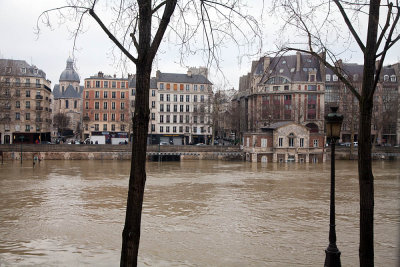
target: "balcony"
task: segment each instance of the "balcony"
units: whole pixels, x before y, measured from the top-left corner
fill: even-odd
[[[40,95],[36,95],[35,98],[35,99],[40,100],[44,99],[42,98],[44,97]]]

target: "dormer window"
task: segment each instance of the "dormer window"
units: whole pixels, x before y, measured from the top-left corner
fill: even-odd
[[[389,81],[389,75],[384,75],[384,81]]]
[[[330,74],[326,74],[326,81],[330,81],[331,79],[331,78]]]
[[[284,73],[282,72],[285,70],[281,69],[279,71],[280,73]]]
[[[21,68],[21,72],[25,74],[26,72],[26,68]]]
[[[354,74],[353,77],[353,81],[357,81],[358,79],[358,74]]]
[[[315,80],[315,76],[317,75],[313,74],[309,74],[309,80],[310,82],[314,82]]]
[[[390,79],[391,77],[391,82],[396,82],[396,76],[395,75],[391,75]]]
[[[286,64],[286,61],[284,60],[283,59],[282,64]]]
[[[11,73],[11,67],[6,67],[6,73]]]
[[[337,75],[333,74],[335,75],[332,75],[332,80],[334,81],[338,81],[338,79]]]

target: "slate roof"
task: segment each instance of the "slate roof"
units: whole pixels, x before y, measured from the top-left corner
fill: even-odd
[[[280,122],[271,123],[271,124],[267,126],[261,127],[263,129],[277,129],[277,128],[291,124],[295,123],[292,121],[278,121]]]
[[[353,74],[357,74],[358,76],[358,81],[362,81],[363,73],[363,65],[355,63],[342,63],[342,71],[348,75],[349,77],[355,75]],[[385,65],[382,69],[381,74],[381,80],[383,80],[383,76],[386,75],[393,76],[391,75],[396,75],[394,68],[390,67],[385,67]],[[332,74],[334,74],[331,69],[326,68],[326,74],[334,75]]]
[[[301,62],[299,71],[296,70],[297,64],[297,55],[290,55],[278,57],[270,57],[270,64],[264,73],[264,61],[265,57],[261,57],[255,67],[253,71],[253,75],[261,75],[263,76],[260,83],[264,83],[271,77],[276,76],[280,76],[288,78],[292,82],[304,81],[308,81],[309,71],[316,71],[316,81],[321,82],[320,64],[317,58],[310,55],[304,54],[300,54],[300,62]]]
[[[76,71],[74,70],[73,65],[73,60],[70,58],[68,58],[67,63],[66,69],[62,72],[60,76],[59,81],[78,82],[78,83],[80,82],[80,78]]]
[[[196,74],[193,74],[190,76],[186,74],[172,73],[163,73],[159,71],[157,71],[157,82],[185,83],[194,84],[212,84],[205,76]]]
[[[64,91],[64,93],[61,92],[59,84],[56,84],[53,89],[53,93],[54,99],[71,98],[82,98],[82,95],[84,87],[82,86],[79,87],[79,91],[77,93],[75,89],[72,85],[69,85]]]
[[[157,89],[157,82],[156,78],[152,77],[154,78],[151,78],[150,83],[150,89]],[[136,77],[132,77],[129,81],[129,88],[136,88]]]
[[[0,60],[0,75],[7,76],[18,76],[33,77],[42,78],[46,79],[46,75],[44,71],[40,69],[33,65],[30,65],[24,60],[1,59]],[[11,67],[11,73],[7,73],[6,68],[7,67]],[[22,68],[26,68],[26,73],[22,73]]]

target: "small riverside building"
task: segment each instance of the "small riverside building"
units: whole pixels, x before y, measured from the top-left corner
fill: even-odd
[[[245,152],[247,161],[256,162],[314,162],[325,162],[324,145],[324,134],[313,132],[305,126],[294,122],[286,121],[288,122],[278,122],[262,127],[260,131],[244,133],[243,140],[243,151]]]

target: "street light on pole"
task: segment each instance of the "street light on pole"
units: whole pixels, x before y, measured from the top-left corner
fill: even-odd
[[[326,130],[326,135],[331,145],[331,177],[330,200],[330,217],[329,240],[329,247],[325,250],[326,254],[325,262],[324,267],[341,267],[340,256],[341,253],[338,249],[336,245],[335,217],[335,144],[338,139],[340,139],[340,135],[341,127],[343,119],[343,115],[336,113],[339,107],[331,107],[331,113],[325,116]]]

